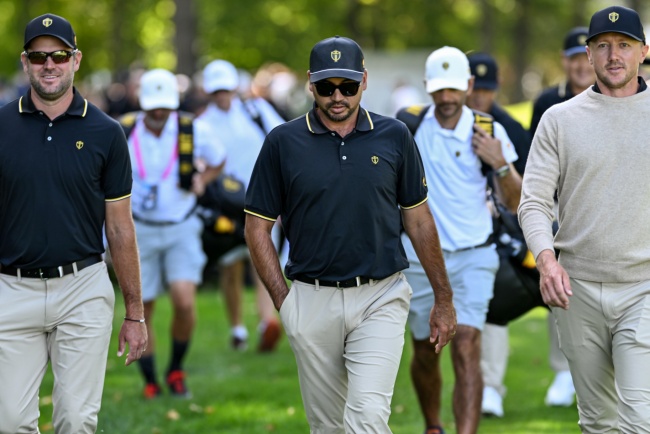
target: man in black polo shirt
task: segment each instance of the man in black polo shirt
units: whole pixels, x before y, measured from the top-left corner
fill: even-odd
[[[128,342],[127,365],[139,358],[147,343],[140,289],[139,266],[133,223],[130,210],[131,170],[126,140],[119,125],[82,97],[71,85],[82,58],[71,23],[58,16],[47,13],[27,23],[21,62],[32,86],[24,96],[0,108],[0,273],[0,434],[38,432],[39,387],[49,361],[55,377],[53,396],[53,425],[56,433],[94,433],[97,425],[113,317],[114,291],[101,255],[103,251],[102,230],[104,223],[116,273],[125,299],[126,317],[120,332],[118,356],[122,355]]]
[[[438,352],[455,335],[456,319],[435,225],[427,205],[427,190],[423,167],[414,140],[403,123],[368,112],[359,106],[362,91],[366,89],[367,77],[361,49],[353,40],[337,36],[317,43],[310,54],[309,87],[315,98],[314,108],[306,115],[278,127],[268,135],[258,158],[247,194],[246,207],[246,235],[253,261],[280,314],[297,362],[303,400],[312,433],[367,432],[387,432],[391,397],[402,351],[411,290],[401,271],[408,265],[400,238],[400,221],[412,240],[434,288],[437,303],[430,312],[431,340]],[[293,282],[290,291],[284,279],[270,233],[279,215],[290,243],[289,260],[285,269],[286,277]]]
[[[544,89],[534,103],[533,108],[533,112],[529,130],[532,138],[533,137],[543,114],[547,109],[554,105],[568,100],[587,89],[591,85],[595,82],[596,78],[594,70],[587,57],[586,50],[586,41],[589,30],[585,27],[577,27],[570,30],[566,36],[564,42],[564,49],[562,53],[562,64],[567,78],[560,84]]]

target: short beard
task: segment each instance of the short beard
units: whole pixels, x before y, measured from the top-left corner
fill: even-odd
[[[345,121],[351,117],[355,113],[358,106],[351,108],[347,101],[343,101],[338,103],[330,102],[324,106],[319,104],[317,104],[322,113],[332,122],[341,122]],[[344,114],[336,115],[332,114],[329,110],[332,106],[337,104],[342,105],[348,108],[347,112],[342,113]]]
[[[48,91],[42,86],[38,80],[38,78],[30,74],[30,82],[32,87],[36,93],[42,100],[47,101],[55,101],[62,97],[70,88],[72,86],[74,75],[70,75],[67,79],[61,81],[58,87],[53,91]]]

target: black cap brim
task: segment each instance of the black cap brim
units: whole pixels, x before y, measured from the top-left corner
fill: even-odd
[[[342,78],[351,80],[361,82],[363,78],[363,72],[356,71],[348,69],[326,69],[314,73],[310,73],[310,82],[315,82],[330,78]]]
[[[60,40],[65,43],[68,47],[75,49],[76,49],[76,46],[69,41],[62,37],[58,35],[51,33],[42,33],[30,39],[26,42],[23,48],[26,50],[32,41],[38,37],[43,36],[51,36],[56,38]]]

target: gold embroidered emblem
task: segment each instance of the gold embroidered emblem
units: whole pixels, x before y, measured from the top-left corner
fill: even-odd
[[[619,14],[615,12],[613,12],[609,14],[609,18],[611,22],[616,22],[619,18]]]
[[[380,159],[376,156],[372,156],[371,159],[372,163],[376,165],[377,163],[378,165],[379,160]]]
[[[52,19],[48,17],[43,20],[42,23],[46,28],[52,25],[53,21]]]
[[[423,177],[422,180],[423,186],[427,187],[426,177]]]
[[[443,69],[445,70],[449,69],[449,65],[450,66],[448,62],[444,62],[442,65]]]
[[[487,72],[487,66],[484,64],[478,64],[476,68],[477,75],[481,77],[485,76]]]
[[[76,144],[76,148],[79,150],[83,148],[84,144],[84,142],[82,141],[77,141]]]
[[[335,50],[331,52],[331,57],[334,62],[338,62],[340,60],[341,56],[341,52],[337,50]]]
[[[587,37],[586,35],[580,35],[578,38],[578,43],[581,45],[586,45],[586,41]]]

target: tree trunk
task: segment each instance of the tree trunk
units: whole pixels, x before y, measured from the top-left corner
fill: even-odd
[[[480,4],[481,22],[480,32],[481,38],[480,47],[481,51],[494,55],[494,38],[495,16],[494,9],[490,3],[490,0],[481,0]]]
[[[194,0],[175,0],[176,10],[174,17],[174,23],[176,28],[174,40],[175,50],[177,54],[177,63],[176,72],[191,76],[194,72],[197,66],[197,58],[194,47],[194,42],[197,38],[197,19],[194,6]]]
[[[533,12],[529,1],[525,1],[518,4],[517,9],[517,19],[513,30],[514,34],[513,54],[514,52],[513,67],[514,77],[517,77],[517,84],[514,89],[513,94],[513,102],[521,101],[525,99],[522,86],[522,81],[528,65],[528,58],[527,54],[530,46],[530,35],[529,30],[532,24],[529,21]]]

